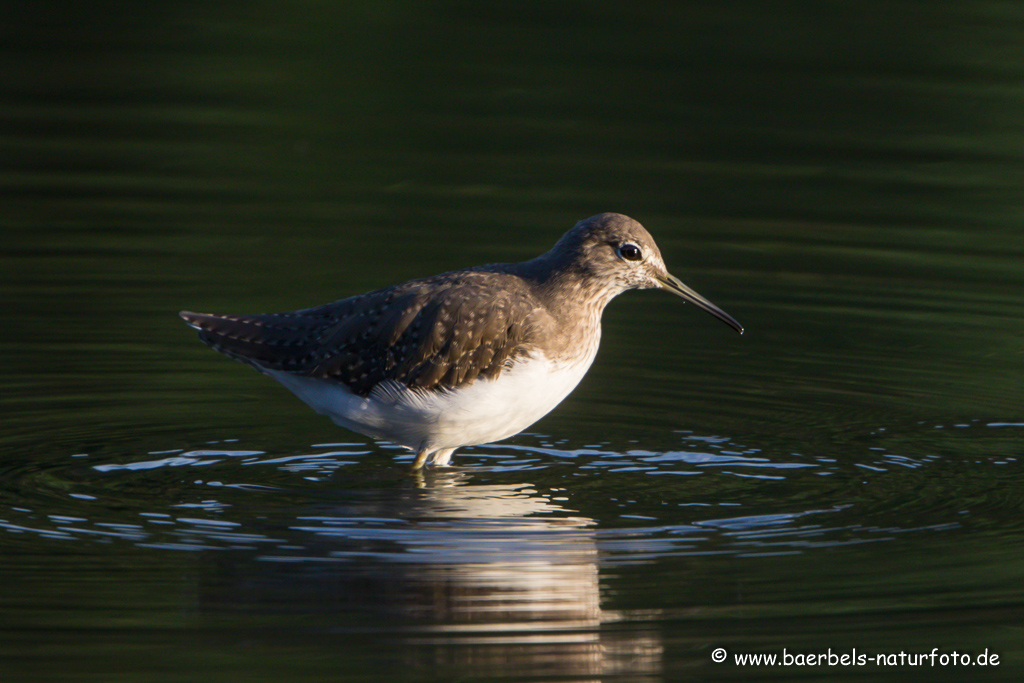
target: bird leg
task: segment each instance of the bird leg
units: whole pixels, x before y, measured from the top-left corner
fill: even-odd
[[[455,448],[448,448],[444,449],[440,449],[434,452],[430,462],[431,466],[436,467],[442,467],[447,466],[451,458]]]
[[[448,465],[455,448],[444,448],[431,451],[425,448],[421,448],[417,453],[417,455],[412,466],[412,470],[417,471],[422,469],[429,459],[430,466],[442,467]]]
[[[424,448],[421,448],[417,453],[416,459],[414,461],[412,468],[415,471],[422,469],[427,459],[431,452]]]

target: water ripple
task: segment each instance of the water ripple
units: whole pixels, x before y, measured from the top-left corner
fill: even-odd
[[[361,444],[320,444],[297,453],[271,453],[232,442],[232,446],[152,450],[136,459],[96,462],[86,453],[71,453],[62,464],[42,468],[6,469],[0,482],[0,529],[11,535],[53,541],[127,542],[144,548],[168,550],[258,550],[262,559],[288,561],[315,558],[337,560],[370,554],[397,562],[420,561],[424,555],[477,558],[500,546],[514,553],[518,542],[541,533],[555,545],[583,533],[592,539],[604,563],[649,561],[666,556],[810,551],[837,546],[892,540],[896,534],[951,531],[969,525],[993,504],[1018,506],[1011,497],[993,495],[1002,480],[1017,473],[1017,422],[994,422],[937,430],[934,425],[921,426],[915,434],[881,428],[868,435],[861,453],[782,454],[717,435],[679,434],[678,448],[660,451],[635,447],[617,451],[605,443],[572,450],[538,439],[536,445],[498,444],[466,449],[459,462],[470,465],[410,478],[400,455],[398,464]],[[950,435],[969,436],[975,451],[969,459],[948,457]],[[632,478],[666,474],[662,486],[631,482]],[[525,558],[537,552],[532,540],[521,550]],[[829,503],[804,507],[799,500]]]

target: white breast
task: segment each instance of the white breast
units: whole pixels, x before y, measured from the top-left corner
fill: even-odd
[[[429,391],[410,389],[396,382],[383,382],[366,398],[354,395],[342,384],[275,371],[265,372],[293,392],[317,412],[327,416],[339,425],[371,437],[393,442],[417,451],[423,449],[430,451],[492,442],[509,437],[528,427],[553,409],[576,387],[589,368],[596,354],[596,339],[589,351],[571,362],[552,361],[537,350],[531,357],[520,360],[493,380],[479,379],[457,390]]]

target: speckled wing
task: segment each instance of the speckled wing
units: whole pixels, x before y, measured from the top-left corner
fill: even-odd
[[[202,340],[215,349],[262,370],[281,370],[309,377],[337,380],[358,395],[367,396],[379,383],[390,380],[418,389],[456,388],[481,377],[492,378],[539,343],[543,330],[551,325],[547,314],[521,280],[500,273],[464,271],[391,287],[318,307],[289,313],[235,316],[219,316],[182,311],[181,316],[199,331]]]

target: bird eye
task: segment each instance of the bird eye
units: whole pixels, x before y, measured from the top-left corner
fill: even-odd
[[[641,249],[635,244],[627,242],[619,246],[617,250],[618,254],[625,260],[630,261],[639,261],[642,257]]]

